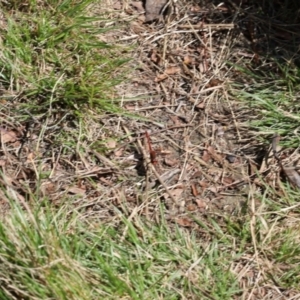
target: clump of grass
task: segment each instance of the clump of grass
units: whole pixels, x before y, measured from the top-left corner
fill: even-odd
[[[269,144],[273,135],[279,135],[282,137],[281,144],[286,147],[298,148],[299,140],[298,129],[300,124],[299,111],[300,107],[298,103],[300,96],[300,80],[296,67],[288,70],[284,73],[280,72],[262,76],[251,72],[244,73],[244,77],[248,77],[252,84],[248,87],[244,87],[240,86],[234,89],[234,93],[239,99],[248,103],[248,109],[252,111],[251,117],[247,120],[249,125],[257,132],[257,138]],[[243,71],[243,68],[238,69]]]
[[[12,214],[5,220],[5,224],[0,224],[1,246],[0,254],[1,268],[1,299],[44,299],[48,298],[59,299],[96,299],[103,298],[109,294],[135,294],[124,280],[113,273],[108,261],[118,259],[111,253],[103,251],[107,243],[106,238],[114,232],[107,227],[106,234],[103,228],[92,231],[88,229],[88,225],[79,221],[76,215],[70,212],[66,206],[56,213],[49,208],[40,207],[31,212],[26,213],[19,207],[14,205]]]
[[[163,219],[163,210],[157,213],[160,223],[150,222],[137,215],[132,219],[118,211],[119,219],[105,225],[93,218],[89,219],[82,208],[75,209],[67,202],[57,210],[50,206],[46,200],[32,203],[34,208],[25,210],[11,201],[11,210],[0,225],[0,285],[0,295],[1,299],[113,299],[178,299],[184,295],[184,299],[233,299],[245,296],[258,288],[274,295],[278,292],[271,290],[275,280],[277,287],[284,287],[291,292],[299,286],[299,267],[297,263],[300,254],[298,227],[289,215],[288,206],[283,203],[278,203],[276,212],[271,210],[270,199],[258,195],[254,197],[261,197],[261,204],[250,214],[245,214],[235,218],[213,218],[196,220],[194,230],[171,226]]]
[[[255,53],[255,59],[250,61],[246,58],[240,65],[234,67],[239,71],[247,84],[247,86],[240,86],[234,91],[240,100],[246,101],[253,113],[251,116],[250,124],[258,133],[270,142],[270,137],[277,133],[285,138],[284,141],[285,146],[292,147],[297,147],[299,143],[299,137],[297,133],[300,122],[299,113],[300,81],[300,68],[298,51],[299,38],[297,21],[299,18],[299,1],[275,1],[252,2],[261,8],[256,16],[257,20],[255,26],[257,33],[252,32],[257,39],[251,41],[252,47]]]
[[[92,9],[93,1],[87,0],[81,1],[77,0],[57,1],[31,1],[26,2],[14,1],[10,2],[8,7],[4,5],[3,13],[5,21],[5,26],[1,28],[0,33],[1,57],[0,61],[1,77],[1,84],[5,89],[10,91],[9,100],[13,100],[18,109],[25,109],[35,114],[56,112],[61,109],[66,109],[80,115],[85,107],[97,107],[106,111],[116,111],[117,107],[112,101],[112,88],[121,80],[117,69],[127,60],[119,57],[117,50],[103,42],[98,37],[109,29],[99,26],[100,21],[106,21],[101,17],[87,16],[88,9]]]
[[[207,293],[219,299],[228,299],[238,291],[236,279],[230,270],[230,252],[220,250],[224,242],[215,240],[205,248],[195,236],[181,229],[171,230],[164,222],[160,225],[155,224],[147,225],[139,219],[135,219],[144,231],[141,237],[135,222],[130,222],[124,217],[117,229],[92,222],[80,221],[80,214],[66,205],[55,212],[52,207],[41,206],[38,202],[34,211],[25,211],[13,203],[11,213],[0,226],[0,248],[1,274],[0,279],[1,287],[0,291],[1,299],[47,299],[112,299],[126,297],[133,299],[176,299],[182,293],[200,298]]]

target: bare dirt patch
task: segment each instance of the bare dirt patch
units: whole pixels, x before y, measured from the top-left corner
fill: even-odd
[[[117,149],[110,152],[110,158],[118,162],[121,167],[123,159],[132,158],[131,170],[136,169],[137,177],[135,186],[130,192],[134,199],[146,199],[145,194],[149,195],[153,206],[158,206],[161,200],[166,204],[167,210],[173,220],[184,226],[189,226],[192,222],[183,222],[180,216],[211,213],[215,214],[238,213],[247,203],[250,185],[257,176],[257,171],[264,173],[258,163],[262,149],[261,145],[252,143],[252,136],[245,125],[252,111],[236,99],[231,92],[230,84],[240,76],[239,72],[225,62],[230,61],[238,62],[246,57],[249,61],[255,59],[255,55],[248,50],[241,51],[241,45],[245,46],[250,43],[235,22],[234,8],[227,3],[215,7],[212,3],[203,5],[190,2],[177,2],[164,10],[165,15],[156,16],[157,21],[149,24],[147,17],[148,6],[144,7],[142,2],[127,2],[123,11],[130,20],[126,30],[119,32],[113,39],[119,43],[138,44],[131,63],[133,68],[129,82],[119,87],[119,93],[123,100],[124,109],[140,116],[138,119],[120,118],[117,123],[108,128],[118,136],[130,135],[123,145],[116,145]],[[156,173],[147,165],[148,157],[154,166]],[[157,201],[153,201],[153,194],[157,196]],[[147,132],[151,138],[144,138]],[[114,2],[115,8],[121,6]],[[189,216],[183,220],[190,220]],[[155,214],[156,209],[151,209]]]

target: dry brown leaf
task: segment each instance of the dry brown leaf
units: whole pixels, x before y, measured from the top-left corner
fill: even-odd
[[[171,115],[169,118],[171,119],[169,120],[172,120],[175,126],[178,125],[180,125],[182,123],[179,118],[180,117]]]
[[[99,180],[105,184],[109,186],[112,186],[112,182],[109,180],[101,176],[100,178],[99,176]]]
[[[207,150],[204,150],[203,152],[202,159],[203,161],[208,162],[211,158],[211,156]]]
[[[215,161],[217,162],[221,162],[223,160],[221,156],[220,155],[216,153],[215,149],[211,146],[209,146],[208,145],[207,150]]]
[[[201,7],[197,5],[193,5],[190,9],[190,12],[193,13],[199,13],[201,11]]]
[[[13,181],[14,181],[12,177],[8,176],[9,175],[2,174],[2,177],[5,183],[6,184],[10,186],[12,185]]]
[[[43,183],[41,187],[42,192],[44,196],[46,196],[52,194],[56,191],[56,185],[54,183],[50,182],[45,182],[47,183]]]
[[[181,69],[182,68],[173,66],[168,68],[163,72],[168,75],[173,75],[180,72]]]
[[[68,188],[68,192],[74,194],[83,196],[84,194],[85,196],[86,190],[75,186]]]
[[[30,152],[27,156],[27,163],[28,163],[33,161],[35,156],[33,152]]]
[[[234,181],[234,179],[230,177],[224,177],[223,180],[223,184],[228,185],[233,183]]]
[[[130,24],[130,27],[132,31],[136,34],[141,34],[143,31],[144,33],[144,29],[139,22],[132,21]]]
[[[115,1],[117,2],[113,3],[113,9],[117,10],[121,10],[122,9],[122,5],[120,1]]]
[[[177,164],[178,162],[179,161],[172,159],[166,158],[165,157],[164,162],[167,166],[171,167]]]
[[[157,76],[154,81],[157,82],[159,82],[164,80],[169,77],[167,76],[169,75],[163,74],[161,74]]]
[[[1,140],[4,143],[15,142],[17,140],[17,136],[16,132],[15,132],[11,130],[7,130],[1,127],[0,126]]]
[[[107,139],[106,146],[108,149],[112,149],[116,148],[116,141],[112,139],[109,139],[108,141]]]
[[[125,105],[126,110],[131,111],[135,111],[136,110],[136,106],[134,105]]]
[[[218,79],[214,78],[212,79],[211,79],[207,85],[207,87],[214,87],[222,84],[224,82]]]
[[[184,58],[183,64],[184,63],[186,65],[195,65],[195,60],[192,56],[186,55]]]
[[[183,191],[183,189],[179,188],[175,189],[174,189],[170,191],[170,192],[175,199],[177,200],[181,195]]]
[[[199,184],[202,188],[207,188],[209,185],[210,184],[206,181],[200,181]]]
[[[199,194],[195,185],[196,184],[192,184],[191,187],[193,196],[195,196],[195,197]]]
[[[207,208],[207,203],[202,199],[196,199],[196,203],[198,207],[202,210],[208,209]]]
[[[176,218],[176,223],[181,226],[186,227],[191,227],[193,223],[192,222],[190,219],[186,218],[178,218],[177,220]]]
[[[158,19],[163,8],[166,5],[167,1],[168,0],[146,0],[145,7],[146,13],[146,17],[145,21],[148,22],[154,21],[154,20]]]
[[[195,106],[199,109],[204,109],[205,107],[206,101],[203,101],[198,104]]]
[[[155,82],[159,82],[165,80],[169,75],[173,75],[180,72],[180,67],[170,67],[166,69],[163,74],[159,74],[155,79]]]
[[[175,188],[177,189],[169,190],[169,193],[165,193],[164,192],[163,197],[166,199],[170,198],[170,194],[171,194],[178,204],[180,201],[181,195],[183,191],[183,189],[181,188]]]
[[[161,58],[159,54],[158,54],[156,50],[152,50],[151,52],[151,56],[150,57],[151,61],[158,65],[159,65],[160,61],[161,63]]]
[[[124,148],[120,148],[114,152],[114,155],[117,157],[121,157],[122,156],[124,152]]]
[[[188,211],[193,211],[197,210],[197,206],[194,204],[188,204],[190,205],[186,205],[188,206],[186,207]]]

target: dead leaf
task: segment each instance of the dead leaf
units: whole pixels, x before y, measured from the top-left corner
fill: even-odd
[[[205,189],[206,188],[210,185],[209,184],[207,181],[200,181],[199,184],[201,187]]]
[[[6,130],[5,128],[1,127],[0,126],[1,141],[4,143],[15,142],[17,140],[17,136],[16,132],[15,132],[11,130]]]
[[[179,188],[175,189],[174,189],[170,191],[170,192],[175,199],[178,199],[181,195],[183,191],[183,189]]]
[[[134,105],[125,105],[126,110],[131,111],[135,111],[136,110],[136,106]]]
[[[121,157],[122,156],[124,152],[124,148],[120,148],[114,152],[114,155],[117,157]]]
[[[198,194],[197,188],[196,188],[195,184],[192,184],[191,187],[193,196],[195,196],[195,198]]]
[[[202,159],[203,161],[208,162],[211,158],[211,156],[207,150],[204,150],[203,152]]]
[[[201,11],[201,7],[198,5],[194,5],[190,8],[190,12],[193,13],[199,13]]]
[[[194,204],[188,204],[190,205],[186,205],[188,206],[186,207],[188,211],[193,211],[197,210],[197,206]]]
[[[158,75],[155,79],[155,82],[159,82],[165,80],[169,75],[173,75],[180,72],[181,68],[180,67],[176,67],[172,66],[174,67],[170,67],[165,70],[163,74]]]
[[[195,106],[199,109],[204,109],[205,107],[206,101],[203,101],[198,104]]]
[[[183,64],[184,63],[186,65],[195,65],[195,60],[192,56],[186,55],[184,58]]]
[[[73,186],[73,187],[68,188],[68,190],[67,190],[69,193],[79,195],[84,196],[86,192],[86,190],[78,187]]]
[[[172,159],[166,158],[165,157],[164,162],[167,166],[171,167],[177,164],[178,162],[179,161]]]
[[[181,226],[186,227],[191,227],[192,225],[192,221],[190,219],[186,218],[178,218],[180,219],[176,219],[176,223]]]
[[[164,73],[168,75],[173,75],[180,72],[181,68],[179,67],[178,67],[172,66],[174,67],[170,67],[166,69]]]
[[[143,31],[144,33],[144,29],[139,22],[132,21],[130,24],[130,27],[132,31],[136,34],[141,34]]]
[[[223,177],[223,184],[228,185],[233,183],[234,181],[234,179],[230,177]]]
[[[169,77],[167,76],[169,75],[163,74],[161,74],[157,76],[154,81],[157,82],[159,82],[164,80]]]
[[[166,5],[167,1],[168,0],[146,0],[145,7],[146,13],[146,17],[145,21],[147,22],[151,22],[159,18],[161,12],[164,6]]]
[[[158,54],[156,50],[152,50],[151,52],[151,56],[150,57],[151,61],[158,65],[159,65],[160,61],[161,63],[161,58],[159,54]]]
[[[108,141],[107,139],[106,146],[108,149],[114,149],[116,146],[116,141],[112,139],[109,139]]]
[[[46,182],[42,184],[41,189],[42,192],[44,196],[48,196],[52,194],[56,191],[56,185],[54,183],[50,182]]]
[[[27,163],[33,162],[35,156],[33,152],[30,152],[27,156]]]
[[[99,180],[105,184],[109,186],[112,186],[112,182],[105,178],[106,177],[101,176],[100,178],[99,176]]]
[[[217,154],[215,150],[212,146],[208,146],[207,149],[207,150],[212,157],[216,162],[220,162],[223,161],[222,157],[218,154]]]
[[[195,201],[200,210],[206,210],[207,208],[207,203],[202,199],[196,199],[196,201]]]
[[[120,2],[118,1],[113,4],[113,9],[117,10],[121,10],[122,8],[122,6]]]
[[[182,123],[179,118],[178,116],[172,115],[168,118],[170,118],[170,120],[172,120],[175,126],[180,125]]]
[[[208,88],[217,86],[222,84],[224,82],[218,79],[214,78],[212,79],[211,79],[207,85]]]

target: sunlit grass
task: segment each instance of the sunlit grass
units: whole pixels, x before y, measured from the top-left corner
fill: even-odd
[[[112,89],[121,78],[118,68],[128,59],[117,56],[117,50],[96,38],[96,35],[105,32],[109,28],[101,28],[98,21],[105,20],[101,17],[87,17],[87,8],[94,1],[51,1],[41,2],[29,1],[24,8],[20,3],[10,3],[16,8],[12,12],[7,9],[4,13],[6,25],[1,31],[1,58],[0,63],[2,83],[13,96],[13,100],[18,104],[16,109],[21,110],[25,109],[35,115],[40,113],[53,114],[66,110],[71,111],[76,115],[80,115],[86,107],[95,107],[107,111],[118,111],[118,106],[112,100]],[[26,118],[27,113],[23,112],[23,117]]]

